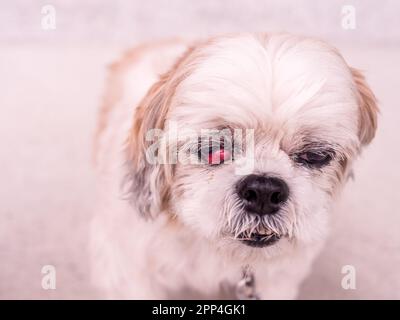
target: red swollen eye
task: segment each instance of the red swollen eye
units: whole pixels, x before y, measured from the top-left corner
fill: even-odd
[[[227,149],[226,151],[223,147],[219,148],[219,149],[209,153],[208,158],[208,164],[213,165],[221,164],[227,159],[229,159],[230,153]]]

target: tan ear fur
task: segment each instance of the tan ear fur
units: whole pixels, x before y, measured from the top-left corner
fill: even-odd
[[[370,143],[373,139],[375,135],[377,127],[377,119],[379,111],[376,98],[366,81],[364,76],[358,69],[351,68],[352,75],[356,85],[359,97],[359,138],[362,145],[366,145]]]
[[[159,81],[152,86],[137,108],[134,115],[133,123],[127,143],[129,173],[126,180],[131,184],[129,190],[132,196],[132,202],[145,217],[155,217],[160,212],[167,210],[170,197],[170,187],[172,180],[174,164],[149,164],[146,158],[146,152],[151,143],[146,140],[146,135],[149,130],[154,129],[164,129],[165,122],[169,112],[172,99],[179,84],[190,72],[191,53],[194,51],[191,47],[176,63],[168,72],[160,77]]]

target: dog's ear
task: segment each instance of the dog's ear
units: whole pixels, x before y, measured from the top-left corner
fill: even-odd
[[[129,183],[129,192],[132,203],[143,216],[147,218],[153,218],[160,212],[167,208],[170,194],[171,169],[172,164],[163,164],[156,161],[150,162],[146,155],[152,143],[146,139],[147,133],[154,129],[159,129],[163,130],[165,121],[169,108],[170,101],[173,93],[168,85],[169,75],[167,74],[151,87],[147,94],[136,109],[131,130],[128,140],[128,173],[126,182]]]
[[[181,57],[169,71],[160,77],[159,81],[152,86],[137,108],[134,116],[133,123],[127,143],[128,149],[128,173],[125,182],[129,183],[129,191],[132,203],[144,217],[153,218],[163,211],[168,210],[174,168],[175,164],[156,161],[150,162],[147,156],[149,149],[155,143],[146,139],[147,135],[150,130],[164,130],[171,102],[175,94],[176,89],[179,84],[190,72],[192,64],[187,63],[194,48],[192,47],[187,50],[185,54]],[[156,155],[157,159],[166,159],[166,155],[161,153],[167,151],[163,148],[159,148]]]
[[[370,143],[374,137],[377,127],[377,119],[379,110],[377,104],[376,98],[372,91],[366,82],[364,75],[357,69],[351,68],[352,75],[358,92],[359,106],[359,138],[362,145],[366,145]]]

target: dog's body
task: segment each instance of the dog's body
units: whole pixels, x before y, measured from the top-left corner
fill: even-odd
[[[360,151],[361,147],[371,141],[376,127],[376,107],[374,98],[359,72],[347,67],[335,50],[321,42],[284,35],[243,35],[216,38],[191,48],[188,43],[176,41],[137,48],[112,67],[105,103],[102,110],[97,138],[97,166],[101,182],[99,186],[99,201],[92,233],[94,282],[104,288],[110,298],[235,298],[244,268],[250,268],[255,280],[254,290],[261,299],[295,298],[300,283],[309,271],[314,257],[322,247],[327,231],[328,212],[331,204],[351,169],[352,161]],[[242,203],[249,204],[249,198],[242,200],[238,189],[246,179],[235,174],[232,163],[204,168],[189,164],[148,164],[144,158],[148,144],[143,134],[152,129],[170,130],[166,121],[177,121],[179,129],[234,127],[255,129],[254,165],[249,175],[282,181],[288,190],[288,197],[272,205],[280,204],[278,212],[249,211]],[[316,156],[310,151],[304,161],[303,149],[310,145],[322,151]],[[128,186],[129,195],[120,192],[123,180]],[[326,159],[318,159],[327,149]]]

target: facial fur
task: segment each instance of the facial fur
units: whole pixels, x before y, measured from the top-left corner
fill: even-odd
[[[150,90],[137,109],[128,143],[128,177],[133,203],[145,218],[155,218],[162,213],[175,219],[198,239],[212,243],[223,253],[244,257],[271,257],[296,246],[316,241],[325,234],[330,206],[345,182],[354,160],[364,146],[372,140],[376,129],[377,108],[375,98],[360,72],[349,67],[335,49],[320,41],[288,35],[243,34],[234,36],[218,37],[193,47]],[[168,123],[176,123],[180,134],[197,132],[200,137],[202,129],[254,130],[253,170],[245,175],[237,175],[234,168],[241,159],[235,159],[230,164],[211,165],[183,163],[151,164],[146,160],[146,151],[152,142],[146,140],[146,133],[153,128],[162,131],[160,141],[170,147],[166,138],[170,129]],[[245,209],[244,201],[238,195],[238,185],[249,175],[278,179],[286,184],[289,194],[276,213],[262,215]],[[265,232],[280,236],[278,241],[262,248],[246,246],[241,238]],[[176,146],[178,150],[187,149],[190,142],[184,140]],[[159,158],[166,158],[160,150]]]

